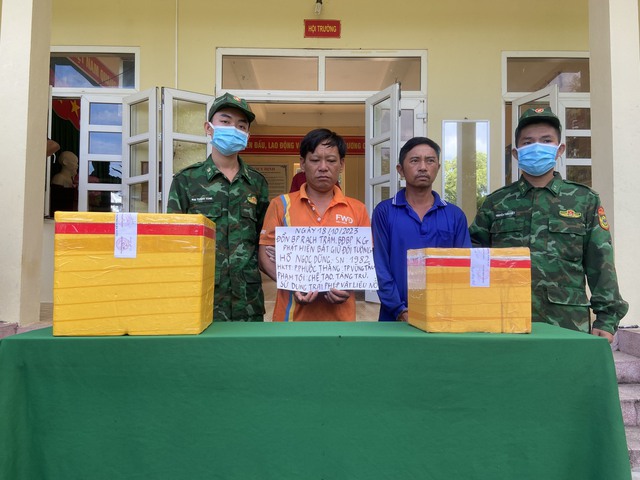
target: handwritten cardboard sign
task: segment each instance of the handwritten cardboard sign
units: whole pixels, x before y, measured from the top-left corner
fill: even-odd
[[[372,239],[370,227],[276,227],[276,254],[277,288],[286,290],[307,292],[314,291],[324,292],[334,288],[341,290],[378,290],[372,251]]]

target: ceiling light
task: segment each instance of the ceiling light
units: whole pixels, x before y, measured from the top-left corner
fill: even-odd
[[[316,15],[320,15],[322,9],[323,1],[324,0],[316,0],[315,7],[315,13]]]

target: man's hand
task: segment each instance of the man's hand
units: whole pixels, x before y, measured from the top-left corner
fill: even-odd
[[[603,337],[607,339],[609,343],[613,343],[613,335],[610,333],[593,327],[592,331],[592,335]]]
[[[309,304],[315,301],[318,296],[318,291],[313,291],[315,292],[294,292],[294,297],[297,303],[302,304],[302,305]]]
[[[347,291],[340,290],[333,288],[329,291],[324,293],[324,296],[327,302],[334,304],[339,304],[343,303],[349,299],[350,295],[351,294]]]
[[[272,280],[277,281],[277,273],[275,259],[275,247],[271,246],[263,245],[259,245],[258,254],[258,258],[259,266],[260,270],[269,276]]]
[[[265,246],[265,251],[267,258],[271,261],[275,263],[275,246]]]

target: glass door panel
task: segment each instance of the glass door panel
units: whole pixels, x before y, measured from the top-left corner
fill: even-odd
[[[123,177],[122,158],[122,96],[111,96],[83,95],[81,99],[79,163],[78,178],[78,211],[119,212],[123,210],[122,195],[122,181]]]
[[[588,99],[572,98],[561,98],[559,106],[559,115],[563,125],[563,135],[566,146],[565,159],[557,168],[563,177],[569,180],[584,184],[591,187],[592,183],[591,170],[592,160],[591,137],[591,118],[590,103]]]
[[[188,166],[201,161],[207,157],[207,144],[194,143],[183,141],[173,140],[173,168],[174,172],[178,172]]]
[[[185,100],[171,96],[171,105],[167,105],[171,110],[173,117],[173,127],[175,132],[181,134],[188,134],[199,133],[203,128],[203,124],[206,119],[208,112],[206,103],[197,102]]]
[[[214,100],[214,96],[166,88],[163,88],[161,93],[163,106],[162,136],[163,140],[162,152],[161,181],[161,211],[166,212],[169,191],[174,174],[193,163],[204,161],[207,157],[211,150],[204,128],[206,122],[209,109]]]
[[[519,118],[528,108],[539,108],[550,107],[552,111],[558,115],[558,88],[556,84],[550,86],[517,99],[512,103],[512,144],[512,148],[516,148],[515,137],[515,129],[518,123]],[[516,160],[511,155],[511,173],[512,171],[511,181],[516,182],[519,176],[519,171]]]
[[[370,216],[377,204],[381,201],[391,197],[398,191],[398,174],[395,167],[398,158],[400,107],[400,85],[396,83],[390,87],[370,97],[365,103],[365,181],[366,185],[365,198],[365,203]],[[375,291],[365,291],[365,300],[373,302],[380,302]]]
[[[157,153],[158,149],[157,126],[157,87],[126,97],[123,102],[123,208],[128,212],[158,212],[158,204],[155,193],[158,185],[158,168]],[[151,198],[148,192],[152,193]],[[146,192],[143,196],[142,192]]]
[[[378,161],[375,162],[373,166],[374,170],[374,176],[379,177],[383,175],[389,175],[391,171],[390,164],[390,140],[374,146],[374,156]]]

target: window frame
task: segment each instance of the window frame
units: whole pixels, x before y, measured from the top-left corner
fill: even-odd
[[[84,55],[93,53],[98,54],[134,54],[134,88],[113,88],[109,87],[101,88],[86,88],[64,87],[51,87],[53,97],[62,96],[79,96],[85,94],[89,94],[93,95],[100,94],[115,94],[120,95],[134,93],[138,92],[140,87],[140,47],[118,47],[96,46],[50,46],[50,53],[63,54],[69,55],[78,54]]]
[[[505,131],[507,123],[506,112],[506,105],[533,92],[511,92],[507,90],[507,63],[509,58],[547,58],[551,59],[560,58],[585,58],[590,60],[590,55],[589,51],[503,51],[501,59],[501,78],[502,84],[501,89],[502,93],[501,126],[502,135],[501,144],[501,151],[510,142],[515,126],[513,124],[507,140]],[[576,102],[580,103],[590,108],[590,92],[558,92],[558,114],[561,114],[561,119],[563,127],[565,126],[565,104],[572,104]],[[566,166],[585,166],[586,162],[582,159],[577,162],[567,160],[565,155],[562,159],[558,169],[564,178],[566,178]],[[501,176],[500,185],[504,187],[506,171],[504,159],[500,159],[500,166]],[[564,142],[566,130],[567,129],[563,128],[562,135],[562,142]],[[591,159],[588,166],[592,166]]]
[[[338,91],[325,89],[326,57],[363,58],[373,58],[386,57],[390,58],[413,57],[420,57],[420,90],[403,90],[403,96],[425,98],[427,90],[427,50],[381,50],[370,51],[330,49],[279,49],[233,48],[220,47],[216,49],[216,63],[215,88],[216,96],[229,92],[239,95],[250,101],[313,102],[317,101],[332,102],[349,102],[360,101],[364,103],[366,99],[378,92],[378,90],[356,91]],[[269,91],[268,98],[265,98],[265,90],[246,90],[240,89],[228,90],[222,88],[222,64],[224,56],[253,56],[276,57],[318,57],[318,91],[303,91],[289,90]]]
[[[51,135],[52,109],[52,103],[55,98],[76,98],[80,104],[83,97],[100,97],[120,100],[139,91],[140,83],[140,47],[131,47],[121,46],[117,47],[105,46],[69,45],[51,45],[50,53],[69,55],[79,54],[83,55],[90,54],[134,54],[134,88],[91,88],[57,87],[49,86],[49,115],[48,134]],[[50,170],[49,161],[47,161],[45,192],[44,219],[50,218],[49,209],[51,191],[49,186]],[[81,179],[82,160],[80,154],[82,147],[82,125],[80,131],[79,161],[78,175]],[[87,211],[86,201],[81,207],[81,189],[79,184],[78,191],[78,211]],[[81,180],[84,189],[88,188],[84,180]],[[99,190],[103,187],[93,186]],[[121,184],[119,190],[123,190]],[[114,189],[109,187],[109,191]]]

